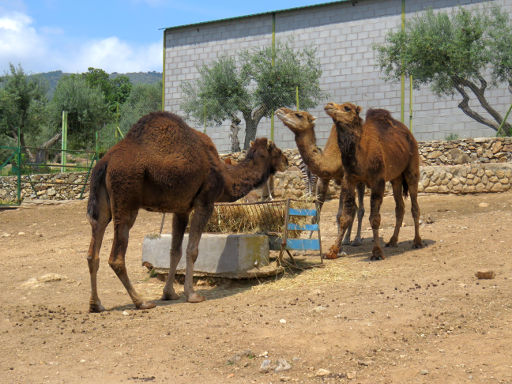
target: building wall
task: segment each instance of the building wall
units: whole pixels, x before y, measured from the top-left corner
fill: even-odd
[[[306,45],[316,47],[323,72],[320,81],[321,87],[328,95],[327,101],[343,102],[350,101],[363,107],[362,116],[369,107],[387,108],[396,118],[400,119],[400,83],[384,81],[376,63],[376,54],[372,47],[376,43],[382,43],[388,30],[400,28],[401,18],[401,0],[360,0],[355,2],[341,2],[276,13],[276,41],[289,41],[292,46],[301,47]],[[182,96],[181,83],[199,78],[197,67],[207,64],[223,54],[234,55],[242,49],[270,45],[272,37],[272,18],[270,14],[168,29],[165,34],[166,43],[165,62],[165,109],[183,115],[180,105]],[[467,117],[458,107],[459,96],[438,98],[426,87],[413,91],[413,132],[418,140],[443,139],[452,133],[462,137],[495,136],[495,131]],[[499,4],[512,13],[512,3],[508,0],[406,0],[406,20],[428,8],[445,11],[459,6],[470,7],[488,7],[494,4]],[[512,101],[511,93],[504,87],[487,90],[488,101],[503,115]],[[318,118],[316,131],[319,145],[324,145],[333,122],[324,112],[322,103],[310,111]],[[218,127],[207,127],[206,132],[214,140],[219,152],[230,152],[229,124]],[[295,148],[294,136],[277,118],[275,124],[275,142],[282,148]],[[257,136],[270,136],[270,119],[263,119],[258,126]],[[409,124],[409,87],[406,79],[405,123]],[[239,139],[243,143],[245,128],[242,121]],[[200,124],[189,121],[192,126],[203,129]]]

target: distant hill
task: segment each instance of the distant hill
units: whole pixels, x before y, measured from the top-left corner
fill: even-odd
[[[118,73],[115,72],[108,75],[113,78],[123,75],[127,76],[133,84],[150,84],[157,83],[162,80],[162,73],[160,72],[153,71],[149,72]],[[58,82],[62,76],[68,75],[71,73],[65,73],[59,70],[50,72],[34,74],[30,76],[39,77],[47,81],[49,86],[48,95],[51,99]]]

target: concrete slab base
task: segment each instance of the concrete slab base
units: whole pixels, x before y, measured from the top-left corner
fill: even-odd
[[[210,274],[231,274],[244,273],[255,268],[269,265],[269,243],[267,235],[247,234],[203,234],[199,246],[199,254],[194,266],[194,271]],[[170,269],[170,251],[172,239],[172,234],[164,234],[160,235],[149,235],[144,238],[142,252],[142,262],[150,263],[154,268],[163,269]],[[178,270],[184,270],[186,266],[186,249],[188,242],[188,234],[185,234],[182,247],[183,251],[181,259],[178,265]]]

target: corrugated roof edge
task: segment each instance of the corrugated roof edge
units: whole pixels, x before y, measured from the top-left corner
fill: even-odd
[[[300,10],[309,8],[320,7],[335,4],[337,3],[352,2],[356,3],[361,0],[339,0],[335,1],[305,6],[285,9],[254,14],[247,15],[228,18],[214,20],[195,23],[182,25],[171,27],[163,27],[158,29],[167,31],[170,30],[174,30],[189,27],[193,27],[210,24],[221,22],[231,21],[261,16],[268,15],[277,14],[286,12]]]

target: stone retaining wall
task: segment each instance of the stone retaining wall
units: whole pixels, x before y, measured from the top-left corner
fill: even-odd
[[[488,138],[445,141],[419,142],[419,148],[422,159],[421,178],[419,185],[419,192],[432,193],[452,193],[459,194],[470,193],[501,192],[511,190],[512,176],[512,138]],[[22,176],[22,199],[45,199],[60,200],[79,199],[86,176],[84,172],[47,175],[34,175],[30,177],[31,185],[27,176]],[[275,197],[300,197],[304,195],[305,187],[298,166],[300,162],[300,156],[297,149],[289,149],[284,151],[290,161],[290,167],[286,172],[278,173],[275,178]],[[0,202],[12,201],[16,200],[16,186],[17,180],[15,176],[0,177]],[[339,187],[331,180],[330,197],[339,196]],[[244,157],[245,152],[220,156],[222,158],[230,157],[236,161]],[[85,190],[84,196],[88,196],[88,185]],[[390,189],[389,182],[387,188],[388,193]]]

